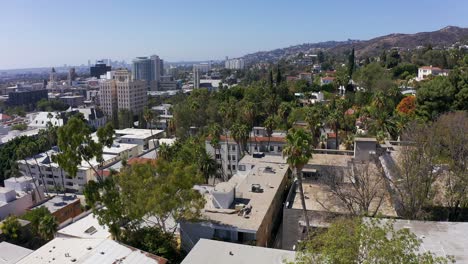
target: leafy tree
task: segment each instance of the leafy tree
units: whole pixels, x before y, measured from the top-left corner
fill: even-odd
[[[426,208],[433,204],[433,198],[435,194],[434,183],[440,173],[438,170],[434,169],[438,163],[437,157],[439,152],[436,141],[434,130],[430,129],[427,124],[413,123],[408,126],[403,134],[402,139],[405,141],[413,142],[413,144],[401,147],[397,162],[396,171],[393,171],[394,179],[393,183],[396,188],[396,193],[401,205],[401,209],[399,213],[406,219],[425,219],[428,215]]]
[[[98,181],[102,181],[102,177],[90,161],[94,158],[99,162],[103,162],[103,147],[106,146],[110,147],[113,142],[113,135],[114,131],[111,124],[109,123],[104,127],[99,128],[97,133],[98,141],[94,141],[91,136],[91,130],[84,121],[76,117],[72,117],[66,124],[58,129],[58,146],[61,152],[52,158],[67,172],[70,177],[75,177],[77,173],[78,169],[84,159],[94,171]]]
[[[455,94],[455,89],[450,82],[448,78],[444,77],[436,77],[434,79],[424,83],[421,86],[417,91],[416,99],[417,103],[417,114],[422,117],[428,119],[435,119],[439,115],[450,110],[451,109]]]
[[[467,112],[459,111],[460,112],[448,113],[443,115],[438,118],[429,129],[434,131],[436,142],[440,155],[439,159],[448,165],[448,170],[443,173],[444,191],[444,203],[448,210],[446,219],[450,221],[459,221],[463,220],[462,213],[468,206],[468,165],[468,116]]]
[[[397,230],[395,229],[393,220],[364,219],[352,218],[350,219],[340,219],[334,222],[326,231],[316,234],[302,244],[301,248],[297,254],[295,263],[382,263],[395,264],[406,263],[410,264],[429,263],[452,263],[455,261],[450,257],[437,257],[431,252],[427,252],[421,253],[419,250],[422,240],[405,228]]]
[[[307,132],[302,129],[295,129],[293,128],[288,131],[286,138],[286,145],[283,150],[283,156],[287,156],[286,160],[292,170],[297,180],[297,185],[299,189],[301,202],[305,220],[306,224],[307,232],[308,232],[310,226],[309,222],[309,218],[307,214],[307,210],[305,202],[305,198],[302,183],[302,170],[312,156],[312,136]]]
[[[124,231],[122,237],[122,242],[126,244],[144,251],[163,257],[167,259],[172,263],[180,263],[182,260],[182,256],[178,248],[177,242],[173,235],[169,233],[163,231],[159,228],[155,227],[146,227],[133,231]]]
[[[26,220],[30,222],[30,225],[32,233],[36,235],[39,235],[39,229],[40,223],[43,218],[48,215],[51,215],[50,211],[44,206],[42,206],[35,209],[27,211],[21,218]]]
[[[46,240],[50,240],[53,239],[58,228],[58,223],[56,219],[53,215],[49,214],[42,217],[39,223],[38,229],[38,233],[42,239]]]
[[[416,109],[416,97],[414,96],[406,96],[408,97],[404,97],[397,106],[396,110],[401,114],[406,115],[413,115]]]
[[[134,120],[134,115],[132,110],[125,109],[121,109],[118,113],[118,120],[119,128],[122,129],[126,128],[130,128],[134,126],[133,122]]]
[[[16,241],[20,238],[21,234],[21,225],[16,216],[8,216],[1,224],[0,229],[4,235],[7,239],[12,241]]]

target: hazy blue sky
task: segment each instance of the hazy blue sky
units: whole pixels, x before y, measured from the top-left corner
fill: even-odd
[[[266,50],[304,43],[330,40],[365,39],[396,32],[407,33],[436,30],[448,25],[468,27],[468,0],[394,0],[390,1],[378,0],[246,0],[121,0],[0,0],[0,69],[35,67],[67,64],[72,65],[87,64],[88,59],[108,58],[129,60],[137,56],[156,54],[169,61],[219,59],[227,56],[234,57],[261,50]]]

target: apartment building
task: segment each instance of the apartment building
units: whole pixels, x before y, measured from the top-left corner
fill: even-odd
[[[220,149],[215,149],[211,144],[211,140],[209,137],[205,142],[205,146],[208,153],[217,161],[218,167],[226,175],[230,177],[238,171],[239,165],[239,161],[242,157],[242,151],[239,146],[233,138],[228,131],[228,137],[224,135],[220,137]],[[262,155],[262,153],[268,153],[268,155],[272,155],[281,156],[282,154],[283,148],[286,143],[285,136],[286,138],[286,132],[282,131],[274,131],[269,138],[266,128],[262,127],[254,127],[250,134],[249,139],[247,143],[245,153],[248,153],[252,155]]]
[[[147,105],[147,90],[145,81],[141,80],[134,80],[128,70],[124,69],[110,72],[107,73],[106,78],[100,81],[100,104],[103,111],[111,118],[117,118],[118,111],[124,109],[131,111],[134,115],[138,115],[143,112],[144,107]]]

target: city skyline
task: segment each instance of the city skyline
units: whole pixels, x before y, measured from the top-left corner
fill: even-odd
[[[464,27],[468,26],[468,21],[462,11],[468,10],[468,3],[451,0],[442,4],[438,1],[425,1],[424,5],[400,0],[384,3],[366,0],[343,3],[339,1],[318,1],[312,2],[296,0],[285,3],[274,1],[250,1],[222,2],[209,0],[196,2],[179,0],[176,4],[162,1],[93,1],[85,0],[73,5],[56,0],[41,2],[29,0],[0,2],[0,8],[4,11],[0,19],[0,29],[5,40],[0,43],[0,69],[10,69],[44,67],[60,65],[80,65],[101,58],[109,58],[130,62],[134,57],[155,54],[167,61],[199,61],[224,59],[225,56],[238,57],[253,52],[286,47],[293,45],[333,40],[359,39],[364,40],[383,35],[394,33],[412,33],[437,30],[449,25]]]

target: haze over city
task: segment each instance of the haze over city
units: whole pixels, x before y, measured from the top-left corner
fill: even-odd
[[[130,61],[134,57],[149,54],[159,54],[169,61],[216,60],[226,56],[235,57],[258,51],[285,47],[298,44],[332,40],[365,39],[392,33],[414,33],[424,31],[433,31],[449,25],[464,27],[468,25],[465,12],[468,8],[468,2],[452,0],[442,2],[433,0],[425,1],[373,1],[369,0],[349,1],[310,1],[304,0],[282,1],[214,1],[190,1],[186,0],[166,1],[109,1],[96,1],[86,0],[77,2],[18,0],[0,2],[0,30],[2,37],[0,44],[0,69],[7,69],[87,64],[88,59],[94,61],[101,58]]]

